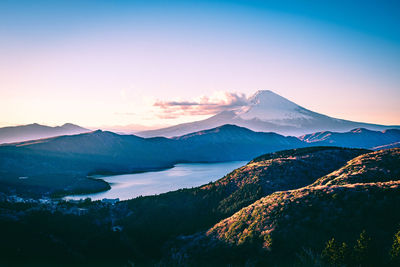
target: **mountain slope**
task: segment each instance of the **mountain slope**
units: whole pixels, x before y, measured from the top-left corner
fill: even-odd
[[[248,105],[237,110],[221,112],[207,119],[195,122],[181,124],[174,126],[156,130],[145,131],[137,133],[137,135],[145,137],[159,136],[170,137],[183,135],[188,133],[216,127],[226,124],[232,124],[248,128],[254,131],[270,132],[274,132],[285,135],[297,136],[320,131],[334,131],[343,132],[358,128],[367,128],[371,130],[382,130],[390,128],[400,128],[400,126],[387,126],[349,121],[334,118],[308,110],[268,90],[261,90],[250,98]]]
[[[93,132],[70,136],[62,136],[0,146],[0,184],[9,190],[18,189],[22,193],[36,192],[41,195],[45,192],[63,191],[72,193],[93,191],[91,186],[84,186],[90,180],[85,177],[90,174],[124,173],[170,167],[175,163],[166,156],[170,149],[168,139],[161,146],[152,140],[147,140],[134,136],[122,136],[108,132],[96,131]],[[94,191],[109,190],[110,186],[101,180],[92,181],[105,183],[106,187]],[[26,177],[21,179],[18,177]]]
[[[202,264],[206,263],[210,265],[231,264],[239,264],[291,266],[301,264],[308,266],[318,265],[318,257],[327,241],[334,237],[341,242],[352,245],[364,229],[371,238],[369,252],[359,257],[353,254],[345,257],[340,264],[349,264],[346,260],[353,261],[350,266],[359,266],[361,261],[372,259],[371,265],[386,265],[393,235],[398,231],[398,224],[400,220],[400,190],[399,171],[400,149],[393,149],[380,151],[362,155],[348,162],[345,167],[326,176],[331,183],[327,182],[323,183],[319,182],[313,185],[293,190],[275,192],[257,201],[218,223],[207,231],[180,238],[176,241],[175,246],[171,251],[175,251],[174,258],[181,260],[180,264]],[[359,165],[364,166],[363,171],[343,171],[352,170],[353,164],[357,170]],[[307,258],[313,262],[304,262],[304,256]],[[287,255],[296,255],[296,257],[287,257]]]
[[[395,181],[383,183],[369,183],[323,187],[312,187],[289,191],[275,193],[256,202],[217,224],[207,232],[207,239],[217,241],[210,241],[207,246],[213,248],[220,242],[225,245],[233,246],[230,257],[237,257],[247,261],[252,258],[261,262],[265,261],[281,265],[296,263],[296,258],[288,258],[284,255],[300,255],[305,247],[317,253],[321,251],[326,242],[333,237],[348,244],[352,244],[364,229],[374,240],[374,247],[380,248],[372,252],[369,256],[375,259],[375,264],[381,264],[389,251],[392,237],[397,230],[400,214],[398,210],[400,206],[400,181]],[[242,251],[241,255],[237,251],[235,256],[235,247]],[[243,251],[253,251],[243,255]],[[210,253],[201,256],[207,257]]]
[[[193,133],[172,139],[179,143],[183,154],[187,160],[189,158],[195,158],[199,161],[207,162],[212,161],[243,160],[249,160],[258,155],[269,152],[292,148],[302,147],[308,145],[294,137],[286,137],[278,134],[272,133],[255,132],[245,128],[232,125],[224,125],[216,128]]]
[[[25,125],[0,128],[0,143],[9,143],[46,138],[63,135],[71,135],[89,132],[90,130],[81,127],[73,124],[67,123],[61,126],[51,127],[38,124],[34,123],[34,124]]]
[[[310,186],[327,185],[337,185],[361,183],[384,182],[400,179],[400,149],[389,149],[387,150],[382,150],[362,155],[355,158],[350,161],[344,166],[336,171],[318,179]]]
[[[229,195],[219,204],[218,209],[227,214],[238,209],[239,207],[243,207],[245,203],[249,204],[255,201],[258,197],[268,195],[276,191],[288,190],[303,187],[315,181],[317,177],[321,177],[324,173],[332,171],[343,165],[347,161],[361,154],[367,153],[367,150],[357,149],[346,149],[335,147],[313,147],[288,150],[264,155],[253,160],[243,167],[239,168],[210,185],[201,187],[209,190],[214,189],[223,190]]]

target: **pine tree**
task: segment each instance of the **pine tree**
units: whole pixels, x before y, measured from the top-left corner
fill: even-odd
[[[322,252],[322,259],[327,263],[335,266],[344,264],[347,261],[348,257],[348,247],[346,243],[344,241],[341,245],[333,238],[327,242],[325,248]]]
[[[393,240],[392,248],[390,252],[391,259],[394,261],[399,262],[400,262],[400,230],[396,233],[395,234]]]
[[[364,265],[369,262],[368,261],[368,257],[372,255],[370,255],[371,249],[371,238],[367,235],[365,230],[363,230],[360,234],[359,238],[356,241],[356,243],[353,249],[353,258],[354,262],[358,265]]]

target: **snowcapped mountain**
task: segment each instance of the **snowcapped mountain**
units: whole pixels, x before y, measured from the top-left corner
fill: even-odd
[[[307,110],[292,102],[268,90],[263,91],[259,91],[249,99],[249,105],[236,112],[236,115],[245,120],[260,119],[258,120],[273,122],[280,124],[287,120],[294,119],[309,119],[313,117],[308,114]]]
[[[165,128],[154,130],[140,132],[136,134],[143,137],[163,136],[168,137],[178,136],[194,132],[214,128],[226,124],[232,124],[250,129],[254,131],[269,132],[274,132],[285,135],[299,136],[310,133],[324,131],[346,132],[356,128],[364,128],[372,130],[382,130],[392,128],[396,128],[400,129],[400,126],[389,126],[357,122],[333,118],[325,115],[308,110],[285,98],[269,90],[259,90],[250,98],[247,105],[237,110],[228,111],[224,111],[204,120],[188,123],[181,124]]]

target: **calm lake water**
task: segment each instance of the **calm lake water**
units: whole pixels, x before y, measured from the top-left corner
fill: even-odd
[[[246,164],[246,161],[234,161],[236,162],[212,163],[193,163],[177,164],[173,168],[161,171],[130,174],[100,177],[111,185],[111,189],[105,192],[91,194],[71,196],[66,197],[66,199],[79,199],[90,198],[93,200],[100,200],[104,198],[127,200],[142,195],[142,196],[158,194],[184,188],[189,188],[199,186],[219,179],[233,170]]]

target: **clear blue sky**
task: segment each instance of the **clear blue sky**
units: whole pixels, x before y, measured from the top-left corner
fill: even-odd
[[[0,7],[0,125],[31,123],[59,124],[67,121],[89,126],[132,124],[158,125],[171,124],[203,118],[211,114],[199,116],[188,115],[168,120],[153,104],[157,101],[184,100],[195,101],[206,95],[215,102],[224,101],[225,92],[237,92],[249,95],[260,89],[269,89],[312,110],[336,117],[360,121],[400,125],[400,1],[6,1],[2,0]]]

